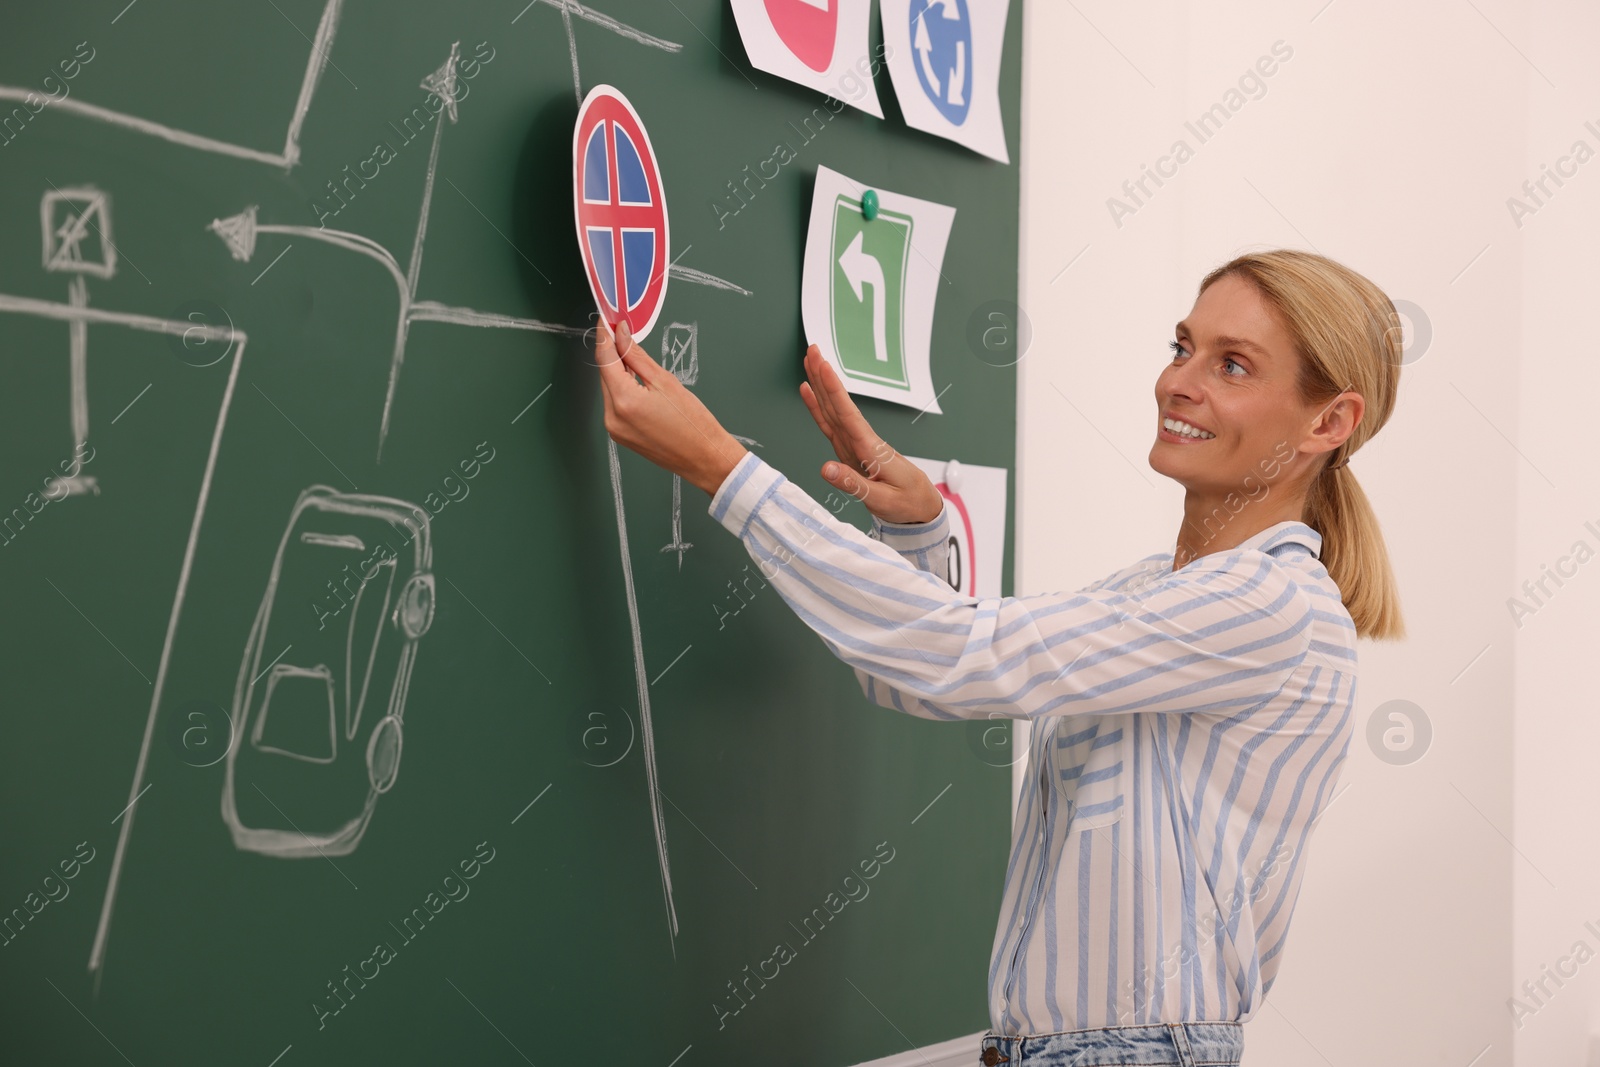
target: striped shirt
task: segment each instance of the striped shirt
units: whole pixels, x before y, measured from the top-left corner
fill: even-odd
[[[742,458],[711,499],[709,514],[741,539],[766,580],[839,659],[852,666],[869,700],[919,718],[951,721],[1001,717],[1033,720],[1035,736],[1019,801],[987,983],[992,1031],[1010,1036],[1175,1021],[1245,1021],[1256,1011],[1278,972],[1306,861],[1310,832],[1331,798],[1352,736],[1356,673],[1355,628],[1319,555],[1322,537],[1302,521],[1282,521],[1235,546],[1200,557],[1173,571],[1173,553],[1153,554],[1077,592],[982,598],[959,595],[944,578],[950,529],[947,513],[924,525],[875,522],[869,535],[842,521],[752,452]]]

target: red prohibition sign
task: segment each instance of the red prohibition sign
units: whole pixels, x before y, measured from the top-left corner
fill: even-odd
[[[957,524],[961,527],[960,536],[965,543],[960,561],[963,572],[960,577],[965,589],[957,587],[956,591],[968,596],[976,596],[975,544],[971,518],[963,499],[959,494],[951,491],[946,482],[938,482],[936,486],[937,491],[954,505],[959,517]]]
[[[573,140],[575,221],[582,259],[598,310],[610,328],[626,318],[633,337],[641,340],[653,326],[665,301],[670,244],[667,210],[658,163],[643,123],[627,99],[613,87],[601,84],[591,90],[580,107]]]

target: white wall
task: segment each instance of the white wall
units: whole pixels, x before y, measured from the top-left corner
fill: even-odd
[[[1392,297],[1421,307],[1433,337],[1405,369],[1394,419],[1351,463],[1383,523],[1411,636],[1404,644],[1361,642],[1356,728],[1337,799],[1317,829],[1280,979],[1246,1028],[1246,1064],[1417,1064],[1492,1067],[1520,1064],[1581,1064],[1600,960],[1518,1031],[1506,1006],[1515,984],[1569,949],[1588,917],[1600,924],[1599,861],[1588,848],[1599,785],[1576,786],[1600,754],[1594,683],[1579,687],[1568,663],[1594,650],[1598,561],[1516,637],[1505,598],[1600,519],[1593,445],[1578,439],[1576,407],[1597,394],[1585,313],[1595,305],[1598,159],[1518,231],[1504,203],[1541,160],[1553,161],[1600,111],[1593,70],[1596,18],[1568,5],[1487,0],[1436,4],[1367,0],[1128,5],[1107,0],[1026,0],[1021,300],[1035,330],[1019,390],[1018,593],[1077,588],[1151,551],[1171,550],[1181,513],[1182,490],[1148,468],[1154,383],[1176,320],[1189,313],[1201,275],[1244,249],[1285,246],[1317,250],[1366,274]],[[1368,717],[1395,698],[1420,705],[1434,728],[1425,756],[1405,766],[1382,761],[1365,739]],[[1204,144],[1183,125],[1213,105],[1280,39],[1293,54]],[[1182,137],[1195,154],[1117,226],[1106,202]],[[1561,88],[1551,90],[1526,55]]]
[[[1600,726],[1593,668],[1600,642],[1600,561],[1564,564],[1571,577],[1546,582],[1551,595],[1516,630],[1514,838],[1521,853],[1512,867],[1515,907],[1513,963],[1507,991],[1530,1007],[1515,1035],[1519,1065],[1566,1064],[1600,1067],[1600,1002],[1600,956],[1577,963],[1576,941],[1600,954],[1600,857],[1596,853],[1596,814],[1600,812]],[[1536,581],[1583,540],[1589,553],[1600,551],[1600,480],[1593,467],[1600,450],[1581,428],[1600,389],[1600,372],[1592,355],[1596,296],[1600,289],[1600,163],[1600,157],[1563,165],[1577,174],[1545,185],[1553,194],[1517,227],[1507,209],[1496,227],[1495,242],[1524,252],[1518,442],[1528,462],[1520,462],[1516,550],[1505,596],[1519,595],[1523,580]],[[1518,40],[1540,73],[1530,71],[1526,146],[1516,184],[1558,164],[1579,139],[1600,154],[1600,76],[1594,61],[1594,44],[1600,40],[1600,14],[1593,4],[1545,2]],[[1565,958],[1570,979],[1553,980],[1540,972]],[[1530,998],[1520,987],[1543,977],[1546,990]]]

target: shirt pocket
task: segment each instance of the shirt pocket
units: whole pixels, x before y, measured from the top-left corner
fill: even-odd
[[[1101,717],[1071,716],[1059,723],[1051,738],[1049,756],[1053,763],[1052,779],[1070,817],[1067,833],[1107,826],[1120,821],[1126,806],[1126,753],[1132,750],[1123,741],[1134,726],[1133,716]]]

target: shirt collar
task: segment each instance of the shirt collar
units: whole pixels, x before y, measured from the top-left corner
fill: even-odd
[[[1243,542],[1236,548],[1251,548],[1267,552],[1280,545],[1288,543],[1294,543],[1302,545],[1320,559],[1320,552],[1323,541],[1322,536],[1306,523],[1296,520],[1286,520],[1264,530]]]
[[[1227,549],[1219,549],[1214,551],[1232,553],[1247,549],[1269,552],[1282,545],[1291,543],[1303,545],[1319,560],[1323,539],[1319,533],[1307,524],[1298,520],[1285,520],[1261,531],[1237,545]],[[1165,554],[1165,559],[1170,563],[1175,556],[1170,552]],[[1198,559],[1214,553],[1203,553]]]

